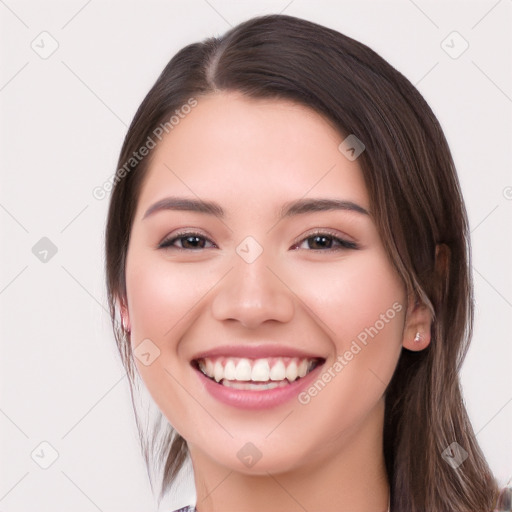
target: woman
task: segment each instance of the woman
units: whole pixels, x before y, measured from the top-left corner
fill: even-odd
[[[193,466],[198,512],[276,510],[432,512],[502,510],[505,501],[477,443],[462,400],[458,372],[470,340],[473,316],[467,218],[450,150],[435,115],[411,83],[368,47],[326,27],[288,16],[271,14],[244,22],[222,36],[185,47],[170,61],[134,116],[122,149],[110,204],[106,234],[106,270],[111,313],[119,349],[132,386],[140,376],[162,414],[151,439],[142,440],[148,468],[163,462],[160,498],[165,494],[189,455]]]

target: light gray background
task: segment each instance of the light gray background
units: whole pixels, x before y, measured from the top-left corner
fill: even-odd
[[[76,512],[156,510],[138,447],[126,377],[115,348],[106,307],[103,266],[103,232],[108,200],[95,200],[91,191],[113,174],[126,128],[142,99],[172,55],[184,45],[217,34],[254,15],[282,12],[325,24],[369,45],[416,84],[439,118],[453,152],[468,207],[472,233],[476,298],[476,326],[474,341],[462,371],[465,400],[480,443],[502,485],[512,475],[512,383],[511,372],[512,255],[511,232],[512,204],[512,99],[511,56],[512,0],[467,2],[397,1],[250,1],[204,0],[163,2],[79,0],[35,2],[0,0],[1,31],[0,118],[1,163],[0,220],[2,233],[0,276],[1,333],[0,416],[1,446],[0,511],[72,511]],[[191,476],[160,509],[167,511],[195,501]],[[44,264],[31,250],[43,236],[54,242],[59,251]],[[40,52],[52,49],[50,36],[38,36],[45,30],[59,43],[57,51],[44,60],[31,47],[32,40]],[[46,441],[58,452],[58,459],[46,470],[39,465],[51,462],[52,448],[39,443]],[[450,33],[457,31],[470,45],[458,58],[452,58],[465,44]]]

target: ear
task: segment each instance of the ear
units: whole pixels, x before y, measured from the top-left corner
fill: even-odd
[[[403,347],[413,351],[419,351],[424,349],[430,344],[431,338],[431,333],[432,315],[428,307],[415,297],[411,297],[407,311],[402,343]]]
[[[405,324],[402,344],[404,348],[414,351],[422,350],[430,344],[431,340],[431,336],[432,314],[427,306],[416,297],[411,297],[408,307]],[[431,291],[433,297],[434,303],[439,303],[446,299],[448,288],[451,252],[448,246],[443,243],[436,244],[434,269],[432,277],[433,287]]]
[[[125,298],[118,298],[117,301],[119,308],[120,312],[122,329],[127,333],[131,333],[131,325],[128,308],[127,306],[127,302]]]

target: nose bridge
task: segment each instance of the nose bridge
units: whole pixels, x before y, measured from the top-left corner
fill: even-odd
[[[231,261],[232,265],[231,270],[218,286],[212,305],[213,316],[218,320],[237,320],[246,327],[253,328],[268,320],[274,320],[280,322],[289,322],[293,316],[294,310],[293,295],[290,291],[276,275],[276,262],[271,250],[266,250],[251,237],[247,237],[237,247]]]

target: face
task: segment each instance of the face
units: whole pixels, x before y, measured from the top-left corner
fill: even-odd
[[[131,328],[131,342],[138,371],[163,414],[187,441],[194,464],[216,464],[239,472],[261,474],[302,468],[334,457],[351,446],[377,439],[382,429],[384,394],[398,360],[403,341],[407,305],[405,289],[386,254],[371,215],[369,199],[359,164],[337,149],[344,138],[331,124],[313,110],[286,101],[247,99],[237,93],[220,93],[199,98],[197,106],[155,148],[138,200],[126,261],[126,318]],[[253,465],[251,457],[262,457]]]

